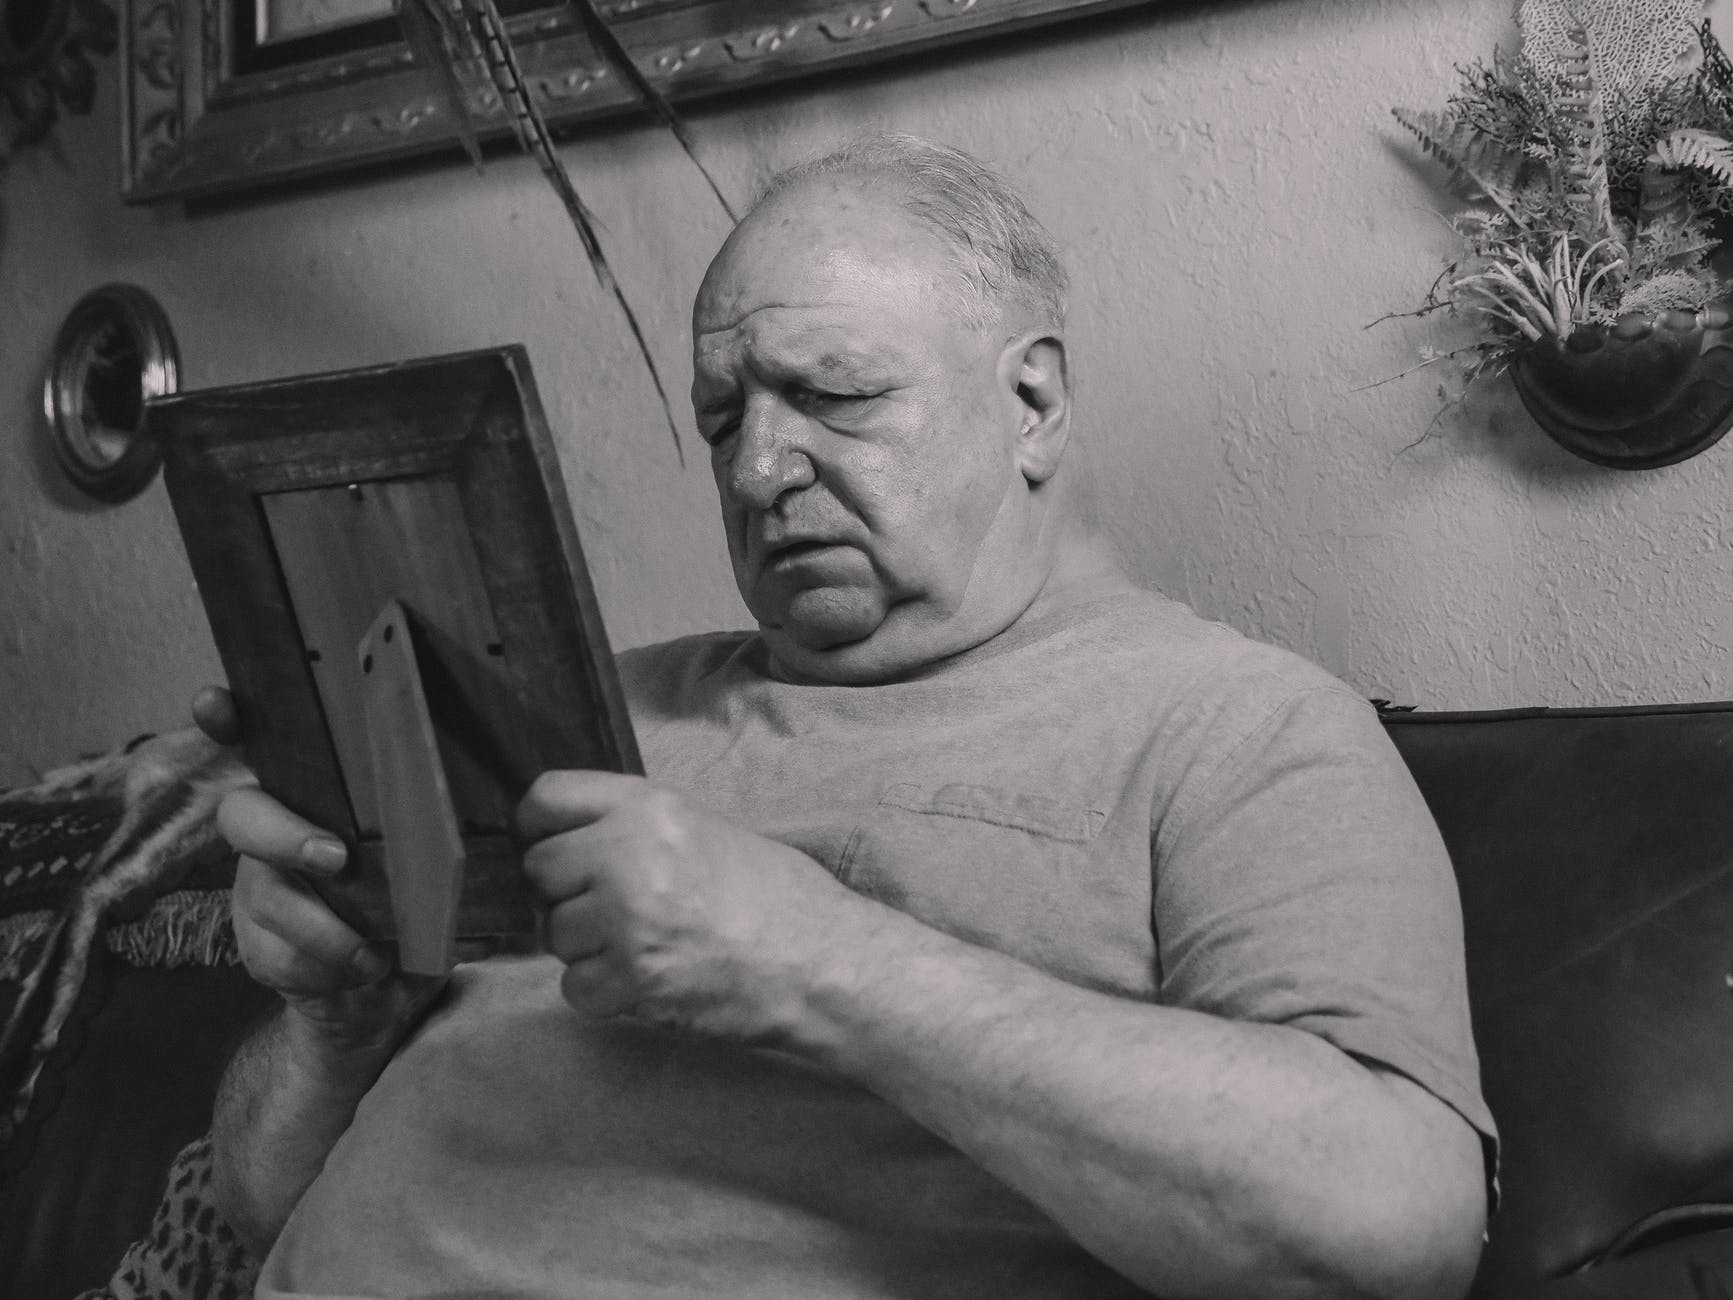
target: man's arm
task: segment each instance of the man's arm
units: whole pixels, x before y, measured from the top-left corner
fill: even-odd
[[[253,788],[227,796],[219,810],[219,828],[240,854],[232,909],[238,947],[251,975],[283,996],[283,1007],[237,1051],[221,1082],[213,1114],[213,1183],[217,1202],[228,1222],[262,1258],[351,1120],[356,1107],[442,982],[390,974],[390,963],[337,918],[304,881],[307,876],[337,872],[344,862],[342,846]]]
[[[1452,1109],[1398,1076],[1367,1067],[1308,1032],[1151,1006],[1076,988],[1010,958],[969,945],[848,890],[804,854],[761,838],[641,780],[591,772],[546,775],[519,809],[524,831],[537,838],[525,866],[550,903],[550,946],[569,964],[562,981],[567,1000],[592,1015],[628,1012],[684,1029],[781,1047],[836,1068],[899,1106],[1046,1210],[1088,1250],[1168,1300],[1196,1295],[1453,1297],[1467,1288],[1484,1218],[1483,1169],[1477,1135]]]
[[[1472,1275],[1484,1221],[1484,1173],[1478,1136],[1456,1112],[1401,1076],[1367,1067],[1310,1033],[1132,1002],[1072,986],[998,953],[968,945],[865,899],[845,926],[814,973],[803,1013],[792,1022],[786,1046],[864,1083],[1036,1202],[1091,1252],[1164,1298],[1214,1295],[1460,1297]]]
[[[360,1100],[389,1059],[390,1051],[346,1054],[326,1043],[292,1012],[284,1008],[242,1045],[225,1072],[212,1114],[214,1194],[225,1218],[260,1259],[269,1250],[299,1199],[322,1168],[326,1156],[348,1126]]]

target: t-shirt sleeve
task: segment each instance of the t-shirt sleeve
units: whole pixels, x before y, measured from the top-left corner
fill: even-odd
[[[1468,1012],[1460,903],[1448,854],[1423,799],[1370,706],[1334,683],[1288,691],[1242,712],[1236,741],[1183,780],[1156,834],[1154,906],[1163,1002],[1229,1018],[1289,1025],[1316,1034],[1349,1054],[1406,1075],[1463,1115],[1490,1143],[1496,1134],[1482,1096]]]

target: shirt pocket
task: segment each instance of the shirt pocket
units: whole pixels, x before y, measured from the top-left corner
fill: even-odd
[[[1067,843],[1083,844],[1093,839],[1105,824],[1107,816],[1104,810],[1076,807],[1044,796],[1003,791],[991,787],[962,783],[947,783],[929,791],[914,783],[895,783],[882,795],[878,806],[915,813],[958,818],[1026,832],[1037,837]]]
[[[849,888],[967,942],[1000,951],[1075,983],[1129,993],[1152,988],[1153,938],[1148,921],[1149,877],[1147,851],[1141,861],[1119,858],[1103,844],[1108,815],[1104,810],[1043,795],[967,783],[893,783],[850,835],[837,874]]]

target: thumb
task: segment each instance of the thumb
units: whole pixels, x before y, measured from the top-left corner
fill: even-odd
[[[527,839],[536,840],[585,826],[599,820],[644,790],[648,784],[645,778],[595,770],[557,770],[544,773],[536,779],[518,805],[515,817],[519,831]]]

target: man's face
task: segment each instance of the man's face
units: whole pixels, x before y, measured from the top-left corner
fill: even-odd
[[[959,311],[954,264],[939,237],[893,204],[848,182],[814,182],[772,200],[745,221],[714,261],[696,302],[694,407],[712,459],[736,582],[779,664],[796,676],[819,681],[864,682],[900,677],[984,640],[1014,621],[1039,587],[1039,540],[1015,451],[1024,413],[1006,348],[1008,326],[972,327]]]

